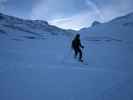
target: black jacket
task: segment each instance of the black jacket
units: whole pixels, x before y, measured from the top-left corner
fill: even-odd
[[[72,47],[73,49],[80,48],[80,47],[83,48],[83,46],[82,46],[79,38],[75,38],[72,42]]]

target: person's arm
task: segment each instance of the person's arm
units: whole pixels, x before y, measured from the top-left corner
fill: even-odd
[[[84,46],[82,45],[79,47],[84,48]]]
[[[80,39],[79,41],[80,47],[83,48],[85,47],[82,45]]]

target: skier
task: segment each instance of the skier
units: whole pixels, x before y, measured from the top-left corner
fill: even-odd
[[[81,44],[80,39],[80,34],[77,34],[73,40],[72,41],[72,50],[73,48],[75,55],[75,59],[79,53],[79,61],[82,62],[83,62],[82,56],[82,52],[81,47],[83,50],[84,46]]]

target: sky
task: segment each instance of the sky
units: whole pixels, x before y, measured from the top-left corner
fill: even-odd
[[[91,26],[91,24],[95,21],[106,22],[114,18],[133,12],[133,8],[132,3],[133,5],[133,0],[0,0],[0,12],[10,15],[15,16],[20,18],[38,20],[44,20],[49,22],[50,24],[55,25],[61,28],[66,29],[71,29],[78,30],[82,28]]]

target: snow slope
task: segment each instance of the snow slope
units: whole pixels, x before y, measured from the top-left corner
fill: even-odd
[[[133,30],[133,13],[130,13],[130,14],[120,17],[117,18],[111,21],[106,23],[102,23],[98,25],[96,25],[92,27],[88,28],[84,28],[79,31],[80,32],[78,33],[85,34],[85,38],[86,36],[93,37],[101,37],[112,38],[118,40],[129,42],[129,41],[131,42],[133,38],[133,32],[132,34]]]
[[[23,38],[34,39],[43,39],[48,36],[51,35],[69,35],[67,36],[71,35],[71,32],[59,28],[48,24],[48,22],[39,20],[26,20],[10,16],[6,15],[0,13],[0,34],[2,34],[14,40],[23,40]]]
[[[0,100],[132,100],[133,98],[133,67],[132,69],[133,63],[132,61],[133,57],[133,42],[129,39],[131,41],[125,41],[122,37],[122,41],[118,40],[113,40],[114,36],[112,35],[111,37],[102,35],[89,37],[90,35],[87,36],[86,33],[82,33],[83,35],[82,41],[85,47],[84,52],[84,58],[88,65],[82,64],[73,58],[72,52],[70,48],[70,43],[72,39],[71,35],[56,35],[50,34],[51,30],[50,32],[44,35],[45,30],[42,32],[43,36],[38,35],[40,31],[35,35],[29,33],[22,30],[10,29],[1,25],[0,29],[7,32],[1,32],[0,37]],[[67,34],[66,30],[63,30],[63,34]],[[29,31],[36,33],[34,29]],[[21,36],[28,36],[28,38],[22,37]],[[20,28],[24,28],[25,24]]]

